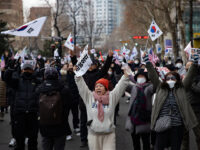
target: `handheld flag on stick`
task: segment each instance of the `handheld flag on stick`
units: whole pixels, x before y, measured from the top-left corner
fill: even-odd
[[[133,60],[135,56],[136,57],[138,54],[138,52],[135,46],[134,47],[131,54],[130,59],[131,60]]]
[[[64,46],[72,50],[73,52],[74,50],[74,43],[71,33],[70,34],[67,39],[65,43],[64,42]]]
[[[156,40],[156,39],[162,35],[163,33],[158,26],[154,20],[153,20],[148,31],[149,36],[150,36],[152,41]]]
[[[45,22],[47,18],[46,16],[44,17],[39,18],[27,23],[26,24],[21,26],[18,28],[11,30],[1,32],[1,34],[8,34],[17,36],[30,37],[37,37],[39,34],[41,30],[43,25]]]

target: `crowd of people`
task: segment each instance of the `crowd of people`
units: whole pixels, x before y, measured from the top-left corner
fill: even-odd
[[[200,121],[200,67],[198,63],[199,55],[194,54],[185,66],[181,57],[174,61],[173,58],[168,57],[155,63],[150,62],[148,54],[144,54],[143,58],[134,58],[134,60],[124,60],[120,62],[113,57],[113,51],[109,50],[105,62],[101,62],[97,57],[91,56],[92,64],[88,70],[83,76],[77,77],[75,73],[77,60],[77,56],[71,51],[70,55],[71,61],[67,62],[61,63],[60,59],[49,59],[37,58],[35,66],[29,63],[23,62],[21,57],[15,61],[9,51],[5,51],[3,55],[6,66],[1,68],[0,92],[0,104],[1,108],[0,119],[2,122],[4,114],[10,109],[11,130],[12,138],[8,146],[12,146],[17,150],[25,150],[25,143],[27,143],[29,150],[38,150],[38,132],[42,137],[42,148],[45,150],[64,150],[66,140],[70,140],[73,131],[80,137],[81,143],[80,147],[89,147],[90,150],[116,150],[116,138],[115,131],[120,100],[127,92],[130,94],[127,115],[124,132],[128,131],[132,138],[134,150],[151,150],[149,149],[162,150],[171,147],[171,150],[189,150],[189,131],[194,130],[198,150],[200,150],[200,126],[198,122]],[[168,71],[161,79],[158,67],[166,67]],[[71,110],[72,116],[73,130],[70,127],[68,118]],[[23,60],[29,59],[28,57]]]

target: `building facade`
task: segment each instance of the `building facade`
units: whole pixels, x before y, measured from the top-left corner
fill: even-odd
[[[8,29],[12,29],[21,26],[23,23],[23,7],[22,0],[0,0],[0,20],[7,22],[7,27]],[[18,37],[14,36],[16,37],[10,38],[10,41],[14,41],[12,43],[12,47],[15,49],[20,49],[23,47],[23,43],[22,42],[20,42],[24,40],[20,37]]]

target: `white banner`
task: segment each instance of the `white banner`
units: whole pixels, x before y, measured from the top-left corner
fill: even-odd
[[[73,38],[71,34],[71,32],[67,39],[65,43],[64,42],[64,46],[72,50],[73,52],[74,50],[74,43]]]
[[[162,35],[163,33],[158,26],[154,20],[153,20],[148,31],[149,36],[150,36],[152,41],[156,40],[156,39]]]
[[[87,71],[91,65],[92,63],[92,61],[89,55],[87,50],[85,49],[87,48],[85,48],[81,55],[79,60],[76,65],[77,67],[76,71],[75,72],[76,76],[79,77],[84,75]]]
[[[18,28],[11,30],[1,32],[1,34],[8,34],[17,36],[30,37],[37,37],[39,34],[41,30],[43,25],[45,22],[47,18],[46,16],[44,17],[42,17],[27,23],[26,24],[21,26]]]
[[[59,57],[58,49],[57,48],[54,52],[54,57]]]
[[[135,56],[136,57],[138,54],[138,52],[135,46],[134,47],[131,54],[130,59],[131,60],[133,60]]]

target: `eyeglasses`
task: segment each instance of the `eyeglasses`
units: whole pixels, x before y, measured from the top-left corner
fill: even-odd
[[[176,77],[174,76],[169,76],[165,79],[168,81],[169,80],[176,80]]]

